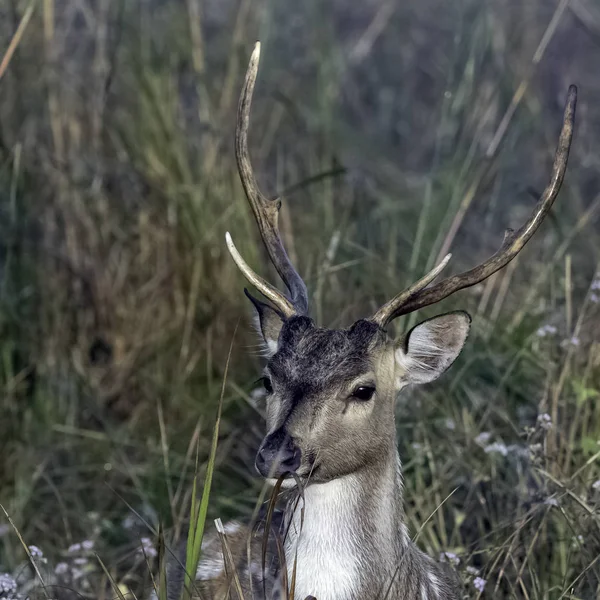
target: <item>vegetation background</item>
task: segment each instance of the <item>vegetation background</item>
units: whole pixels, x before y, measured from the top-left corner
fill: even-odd
[[[491,280],[397,323],[398,333],[425,316],[459,307],[474,315],[473,333],[459,362],[440,382],[402,396],[398,405],[399,442],[406,473],[406,500],[411,532],[426,551],[457,563],[465,580],[465,598],[600,599],[600,51],[600,6],[596,0],[363,0],[305,0],[0,0],[0,504],[0,597],[59,597],[112,598],[110,579],[124,592],[145,598],[152,586],[141,544],[152,562],[158,524],[180,527],[188,512],[194,472],[204,473],[230,346],[232,359],[224,387],[223,414],[208,519],[251,515],[261,486],[251,465],[262,433],[262,403],[255,386],[261,363],[242,277],[225,251],[224,234],[228,229],[251,264],[271,277],[236,172],[232,143],[238,91],[255,40],[264,44],[249,139],[255,168],[264,191],[286,195],[281,221],[286,243],[310,289],[315,320],[327,326],[344,326],[370,311],[433,265],[437,256],[451,249],[453,273],[484,259],[500,245],[504,229],[522,224],[548,179],[568,84],[579,84],[578,122],[566,181],[552,212],[520,257]]]

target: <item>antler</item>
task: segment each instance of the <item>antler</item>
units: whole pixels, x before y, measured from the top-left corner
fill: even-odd
[[[278,213],[281,206],[281,200],[277,198],[271,200],[264,196],[259,189],[254,174],[249,155],[247,138],[252,97],[258,69],[261,42],[257,42],[250,60],[239,102],[235,141],[236,157],[241,181],[258,225],[261,236],[271,260],[290,293],[290,299],[251,270],[237,251],[227,232],[227,245],[234,260],[247,279],[264,295],[265,295],[286,318],[296,314],[306,314],[308,310],[308,296],[305,284],[293,266],[283,246],[278,229]]]
[[[577,87],[571,84],[568,92],[562,127],[553,165],[551,179],[527,222],[516,233],[511,229],[506,230],[503,242],[499,250],[483,263],[470,270],[443,280],[431,287],[427,287],[445,266],[449,259],[449,255],[434,269],[424,277],[381,307],[370,319],[383,328],[396,317],[413,312],[421,308],[438,302],[459,290],[472,286],[483,281],[508,264],[521,250],[533,235],[554,203],[563,181],[567,165],[573,132],[577,97]]]

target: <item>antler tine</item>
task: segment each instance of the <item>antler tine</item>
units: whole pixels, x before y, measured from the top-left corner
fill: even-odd
[[[245,261],[238,251],[234,244],[229,232],[226,232],[226,242],[230,253],[234,261],[240,270],[252,285],[259,289],[264,296],[276,305],[286,318],[292,316],[297,312],[289,300],[280,292],[265,280],[254,272]]]
[[[483,263],[470,270],[448,278],[430,287],[424,287],[429,284],[419,285],[428,275],[379,309],[371,319],[383,328],[392,320],[400,316],[438,302],[459,290],[472,286],[486,279],[512,261],[536,231],[555,201],[565,176],[574,127],[577,96],[577,87],[571,84],[568,92],[562,127],[556,151],[550,180],[528,220],[517,232],[507,230],[499,250]]]
[[[401,306],[416,293],[429,285],[433,281],[434,281],[441,272],[447,265],[451,258],[451,254],[447,254],[441,262],[429,272],[415,283],[405,290],[401,292],[381,307],[371,319],[373,321],[383,326],[393,319],[393,315],[397,307]]]
[[[259,189],[250,160],[247,141],[252,97],[258,69],[261,42],[257,42],[250,60],[239,102],[235,140],[236,157],[241,181],[246,195],[255,217],[264,244],[271,260],[290,293],[290,300],[252,271],[237,252],[234,246],[228,242],[228,247],[239,267],[252,284],[277,306],[284,315],[308,313],[308,296],[305,284],[293,266],[283,246],[278,229],[278,214],[281,204],[280,198],[271,200],[264,196]]]

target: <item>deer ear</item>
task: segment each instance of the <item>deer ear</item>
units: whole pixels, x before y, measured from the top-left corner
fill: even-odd
[[[265,344],[265,351],[267,356],[270,357],[277,352],[279,335],[284,322],[284,317],[278,311],[268,304],[260,301],[252,296],[245,288],[244,292],[256,309],[256,327],[262,336]]]
[[[399,373],[396,378],[396,384],[399,389],[407,384],[420,384],[430,382],[436,379],[449,368],[461,352],[469,333],[471,319],[467,312],[457,311],[438,316],[420,323],[409,332],[398,345],[395,351],[395,358]]]

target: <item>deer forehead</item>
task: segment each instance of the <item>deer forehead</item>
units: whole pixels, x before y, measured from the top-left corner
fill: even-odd
[[[378,357],[385,344],[386,336],[376,325],[367,321],[358,321],[350,329],[340,330],[315,327],[309,319],[302,317],[296,317],[285,323],[280,334],[277,351],[267,364],[267,371],[274,379],[290,388],[297,388],[298,392],[317,391],[351,382],[372,371],[377,367]]]

